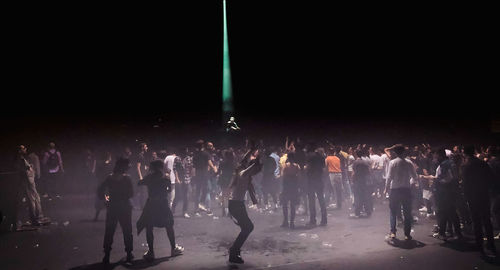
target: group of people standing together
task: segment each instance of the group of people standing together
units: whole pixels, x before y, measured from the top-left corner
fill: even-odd
[[[463,226],[473,227],[478,250],[483,252],[483,227],[488,241],[486,249],[496,253],[491,216],[500,226],[500,163],[498,159],[499,148],[476,149],[472,146],[434,149],[424,144],[412,147],[397,145],[390,147],[378,147],[363,145],[351,146],[335,145],[327,141],[322,146],[315,143],[302,143],[300,139],[291,142],[287,139],[284,147],[264,146],[262,142],[258,143],[247,141],[244,147],[216,149],[213,143],[198,140],[193,148],[169,148],[159,151],[150,151],[146,143],[140,144],[139,151],[135,156],[127,147],[115,163],[109,151],[98,161],[89,151],[86,159],[89,169],[100,182],[96,202],[96,220],[101,209],[107,205],[104,245],[105,256],[102,262],[109,263],[109,255],[116,225],[120,223],[123,231],[128,261],[132,261],[132,209],[136,208],[143,211],[137,223],[138,234],[145,228],[149,251],[144,255],[145,259],[154,259],[153,227],[165,227],[170,241],[173,257],[182,253],[184,248],[176,244],[173,226],[176,206],[182,202],[182,217],[213,215],[212,208],[217,199],[223,216],[230,216],[242,230],[229,250],[229,262],[234,263],[244,263],[239,251],[254,227],[247,213],[245,201],[251,201],[250,207],[274,212],[281,205],[283,213],[282,227],[295,229],[295,214],[309,214],[308,226],[317,226],[316,200],[320,209],[320,226],[327,226],[327,207],[339,209],[346,203],[352,204],[351,218],[371,217],[374,201],[388,199],[390,211],[390,230],[388,238],[395,239],[398,219],[404,224],[405,240],[412,240],[411,227],[417,210],[427,212],[428,217],[437,216],[436,238],[447,240],[452,234],[461,239]],[[29,171],[33,163],[20,147],[20,156],[29,164],[21,170]],[[41,216],[41,208],[37,209],[35,197],[33,207],[33,216]],[[59,170],[63,170],[59,151],[55,151],[59,161]],[[190,202],[194,205],[193,212],[188,212]],[[51,160],[50,152],[44,159]]]

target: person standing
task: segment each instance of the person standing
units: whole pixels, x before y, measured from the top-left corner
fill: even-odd
[[[164,161],[166,175],[167,173],[171,182],[171,190],[169,194],[168,198],[169,207],[172,207],[173,201],[175,200],[176,194],[176,187],[180,185],[181,181],[180,182],[179,171],[182,170],[182,162],[180,158],[176,155],[175,151],[172,147],[169,152],[171,153],[166,157]]]
[[[143,177],[147,174],[149,167],[148,167],[150,159],[148,152],[148,145],[145,143],[140,143],[140,150],[136,157],[135,164],[135,174],[137,178],[137,182],[143,179]],[[142,186],[139,186],[135,195],[135,203],[134,208],[138,210],[143,208],[145,204],[146,196],[146,188]]]
[[[84,188],[85,186],[85,191],[87,196],[94,193],[96,187],[94,177],[95,179],[96,162],[97,162],[93,152],[91,149],[85,149],[83,154],[82,161],[82,173],[81,186],[82,184]]]
[[[46,192],[48,197],[54,196],[60,198],[59,194],[61,190],[62,180],[61,178],[64,171],[63,163],[60,151],[57,150],[54,142],[50,142],[48,151],[44,152],[44,157],[42,163],[45,169]]]
[[[196,142],[196,150],[193,156],[194,179],[195,189],[194,200],[195,210],[195,214],[199,217],[200,203],[201,201],[205,201],[207,197],[209,180],[209,168],[216,173],[217,169],[212,163],[210,155],[205,151],[203,139]]]
[[[36,174],[35,166],[30,159],[28,154],[27,149],[23,144],[18,147],[18,156],[16,160],[16,165],[19,176],[20,181],[22,182],[21,186],[23,190],[22,194],[27,198],[30,219],[32,226],[40,226],[44,221],[40,198],[36,188],[35,180]]]
[[[373,209],[372,196],[370,188],[371,178],[371,166],[370,162],[366,159],[361,158],[364,156],[363,150],[358,149],[355,153],[356,157],[352,165],[353,170],[352,181],[352,189],[354,200],[354,213],[350,216],[356,218],[360,217],[363,209],[367,216],[371,216]]]
[[[453,227],[459,239],[463,238],[462,237],[461,229],[456,206],[456,198],[458,191],[458,171],[455,165],[451,159],[449,159],[444,148],[441,148],[434,153],[434,159],[438,161],[439,165],[436,170],[436,175],[422,176],[419,177],[431,180],[432,184],[433,193],[435,196],[435,204],[439,230],[438,233],[433,234],[434,237],[446,241],[448,237],[446,235],[447,224],[450,223]]]
[[[491,194],[492,200],[492,212],[495,220],[498,227],[500,227],[500,161],[499,157],[500,151],[500,147],[496,146],[491,148],[490,155],[490,159],[488,160],[488,164],[492,170],[493,175],[492,190]],[[500,236],[500,233],[497,235]]]
[[[372,170],[374,186],[374,190],[373,190],[377,197],[377,198],[381,198],[384,190],[385,182],[383,176],[383,161],[380,155],[379,154],[379,150],[374,147],[370,147],[369,150],[369,157],[372,163]]]
[[[340,148],[334,148],[329,150],[329,154],[325,160],[325,165],[327,168],[330,182],[335,192],[336,202],[337,200],[336,208],[341,210],[342,206],[343,197],[342,186],[342,178],[341,161],[338,156],[339,154]]]
[[[392,239],[396,238],[396,219],[401,211],[401,207],[403,209],[404,223],[404,230],[405,240],[411,240],[411,226],[412,222],[411,203],[411,188],[410,179],[417,179],[415,169],[412,163],[405,159],[405,148],[401,145],[396,145],[391,148],[397,157],[390,161],[386,184],[385,187],[384,194],[389,192],[390,224],[390,233],[389,237]]]
[[[188,194],[190,189],[190,185],[193,178],[194,173],[193,160],[193,153],[186,147],[185,156],[182,160],[182,166],[184,170],[184,177],[180,179],[184,181],[180,183],[180,187],[181,191],[179,199],[174,199],[172,209],[174,213],[176,206],[180,199],[183,201],[183,214],[184,218],[190,218],[190,215],[187,213],[189,200]]]
[[[96,186],[100,186],[100,182],[101,184],[108,176],[112,174],[113,171],[112,156],[110,152],[105,152],[104,155],[103,159],[96,163],[96,177],[98,185]],[[106,206],[106,202],[97,196],[96,196],[94,205],[95,211],[95,213],[93,221],[97,221],[100,213]]]
[[[298,179],[300,170],[300,166],[296,163],[295,158],[295,153],[292,152],[287,154],[287,160],[283,168],[283,184],[281,198],[281,202],[283,209],[283,222],[281,227],[293,229],[296,227],[294,225],[296,205],[299,198]],[[288,205],[290,205],[290,220],[288,220]]]
[[[177,176],[175,185],[176,193],[175,197],[172,203],[172,212],[175,213],[176,205],[181,201],[183,202],[182,209],[182,215],[186,218],[191,218],[187,212],[188,206],[188,198],[189,184],[191,179],[192,171],[192,155],[191,157],[188,152],[186,156],[183,160],[180,156],[177,164],[174,159],[174,168],[177,168]]]
[[[133,195],[132,181],[127,172],[130,166],[130,163],[128,159],[120,158],[117,161],[113,170],[113,174],[109,175],[98,188],[97,193],[98,198],[102,200],[106,199],[108,202],[106,217],[105,227],[104,242],[103,246],[105,255],[102,261],[104,265],[109,263],[110,252],[112,248],[113,239],[117,224],[119,222],[123,233],[125,248],[127,254],[126,259],[127,263],[132,263],[133,257],[132,251],[133,247],[132,222],[131,221],[132,207],[129,200]]]
[[[493,230],[490,218],[490,209],[491,207],[489,191],[492,187],[493,175],[491,169],[486,162],[475,157],[475,150],[473,146],[467,146],[464,150],[466,158],[462,168],[462,175],[464,183],[464,194],[470,209],[477,248],[482,253],[484,253],[483,244],[483,226],[487,240],[487,249],[496,254],[496,248],[494,242]]]
[[[253,176],[260,172],[262,165],[260,162],[259,154],[259,150],[252,149],[246,153],[243,159],[238,166],[236,170],[236,174],[230,185],[231,191],[230,199],[228,205],[229,213],[241,230],[235,241],[229,250],[229,262],[234,263],[241,264],[245,262],[241,257],[240,251],[242,246],[254,228],[254,225],[248,216],[245,204],[245,197],[247,190],[254,206],[258,203],[255,193],[254,187],[251,181]]]
[[[227,214],[228,202],[230,191],[229,187],[232,178],[234,174],[235,167],[235,155],[232,149],[228,149],[223,152],[223,159],[219,166],[220,171],[220,175],[218,183],[222,191],[222,215],[224,218]]]
[[[277,192],[277,187],[278,179],[280,171],[279,166],[279,157],[276,152],[275,147],[271,147],[268,154],[267,153],[263,161],[262,178],[262,189],[263,201],[266,209],[271,207],[268,199],[269,195],[273,198],[274,207],[271,208],[276,208],[278,203]]]
[[[327,226],[327,217],[326,206],[324,198],[324,187],[322,179],[323,171],[325,167],[325,163],[324,158],[315,148],[314,144],[310,144],[308,147],[307,161],[306,166],[306,171],[308,182],[308,194],[310,217],[309,226],[316,226],[317,223],[316,218],[316,196],[320,205],[321,213],[321,221],[320,226]]]
[[[137,234],[139,235],[143,229],[146,229],[146,237],[148,246],[148,250],[143,256],[145,260],[154,260],[154,241],[153,228],[156,227],[166,228],[167,235],[169,239],[171,247],[171,257],[181,255],[184,250],[182,246],[176,244],[173,224],[174,226],[174,220],[172,212],[170,209],[168,199],[168,192],[170,192],[172,183],[163,173],[164,163],[160,160],[156,160],[150,163],[150,174],[138,182],[138,185],[143,185],[147,187],[148,191],[148,198],[142,213],[137,223]]]

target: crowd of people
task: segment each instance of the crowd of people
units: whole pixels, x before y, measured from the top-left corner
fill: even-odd
[[[85,173],[84,181],[88,181],[91,190],[98,186],[95,204],[95,220],[98,220],[100,211],[107,206],[104,248],[105,254],[104,262],[108,263],[114,231],[118,222],[122,225],[128,260],[132,260],[132,239],[131,210],[143,210],[136,227],[146,230],[149,251],[143,256],[147,259],[154,259],[152,227],[165,227],[170,240],[173,255],[180,255],[184,249],[175,243],[173,223],[178,205],[182,203],[179,217],[188,219],[203,215],[214,215],[212,209],[221,207],[220,216],[233,218],[242,231],[228,252],[231,263],[244,263],[239,251],[254,227],[246,211],[246,207],[263,212],[276,212],[280,207],[283,214],[282,228],[295,229],[295,215],[309,215],[307,226],[326,226],[328,222],[327,209],[340,209],[347,204],[350,209],[349,218],[369,218],[373,212],[374,204],[388,199],[390,216],[388,239],[396,239],[397,223],[403,224],[405,239],[412,240],[411,229],[421,211],[429,219],[436,219],[434,237],[445,240],[451,237],[461,239],[463,230],[474,231],[478,251],[483,252],[483,236],[487,239],[486,250],[496,254],[493,225],[500,227],[500,166],[498,146],[481,147],[467,146],[432,147],[428,144],[414,145],[394,145],[390,147],[370,145],[339,145],[329,141],[304,143],[299,137],[292,141],[287,137],[283,145],[264,145],[263,141],[246,140],[244,145],[218,148],[212,142],[199,140],[192,146],[150,150],[146,143],[141,143],[136,152],[127,147],[118,153],[85,151],[82,161]],[[62,155],[51,142],[41,160],[24,145],[19,146],[17,164],[24,183],[25,196],[29,202],[30,219],[33,225],[39,225],[44,219],[36,184],[41,188],[42,197],[56,198],[61,196],[57,186],[64,171]],[[319,204],[319,223],[317,221],[317,208]]]

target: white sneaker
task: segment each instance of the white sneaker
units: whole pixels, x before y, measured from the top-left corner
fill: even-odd
[[[199,209],[205,212],[207,211],[207,209],[204,205],[200,204],[199,207]]]
[[[182,255],[183,251],[184,251],[184,247],[180,246],[181,245],[176,244],[175,249],[171,251],[171,256],[173,257],[177,256]]]
[[[419,211],[422,212],[427,212],[428,211],[427,207],[423,206],[425,207],[420,208]]]
[[[184,218],[190,218],[190,215],[188,213],[184,213],[183,217],[184,215]]]
[[[201,214],[197,212],[198,213],[195,213],[196,218],[197,217],[201,217]]]

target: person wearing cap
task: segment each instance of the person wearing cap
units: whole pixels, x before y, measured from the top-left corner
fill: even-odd
[[[405,159],[405,148],[401,145],[395,145],[389,149],[396,155],[396,158],[390,161],[384,193],[389,192],[390,224],[390,239],[396,238],[396,218],[401,210],[401,207],[403,209],[404,223],[404,228],[405,240],[411,240],[412,238],[410,234],[411,232],[412,215],[411,210],[411,179],[417,179],[416,171],[412,163]]]

